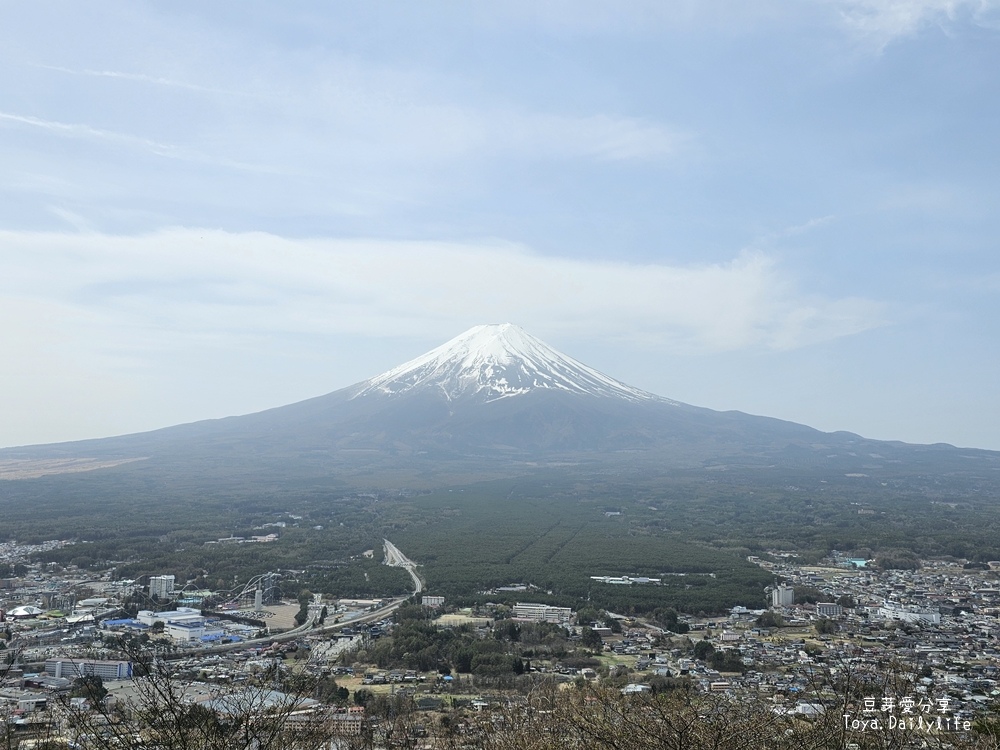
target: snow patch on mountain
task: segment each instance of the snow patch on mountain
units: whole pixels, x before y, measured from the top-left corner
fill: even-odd
[[[362,383],[354,398],[379,394],[392,396],[420,389],[433,389],[441,392],[450,400],[472,397],[486,402],[525,394],[535,390],[550,390],[637,401],[655,401],[676,403],[617,381],[553,349],[515,325],[506,323],[477,326],[425,354]]]

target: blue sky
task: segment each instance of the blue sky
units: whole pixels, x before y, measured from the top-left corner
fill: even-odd
[[[629,384],[693,404],[763,414],[872,437],[1000,449],[998,373],[1000,330],[1000,0],[758,0],[464,3],[40,2],[0,5],[0,446],[104,436],[263,409],[335,390],[392,367],[479,323],[514,321],[557,348]]]

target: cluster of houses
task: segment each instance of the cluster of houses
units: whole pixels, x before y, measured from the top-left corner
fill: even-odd
[[[626,625],[620,637],[599,623],[592,627],[628,671],[628,692],[649,691],[657,678],[688,678],[704,691],[773,696],[777,707],[805,713],[823,704],[815,685],[847,670],[864,672],[888,663],[906,664],[913,699],[946,700],[953,717],[974,716],[1000,699],[1000,571],[968,567],[956,561],[924,561],[918,570],[876,570],[866,561],[837,555],[817,566],[798,565],[792,555],[776,554],[750,558],[776,576],[768,609],[733,608],[726,616],[697,622],[688,618],[693,641],[705,639],[714,649],[738,658],[745,671],[720,673],[707,661],[694,658],[692,643],[683,644],[658,628]],[[163,612],[143,608],[134,618],[114,616],[115,602],[137,589],[135,582],[98,581],[99,596],[78,602],[66,593],[83,584],[94,584],[85,571],[61,570],[57,574],[39,563],[23,564],[46,545],[15,546],[0,544],[0,560],[19,560],[23,569],[17,578],[0,579],[0,619],[6,618],[7,637],[20,638],[32,669],[9,670],[0,695],[12,716],[24,716],[45,706],[47,695],[64,690],[79,676],[94,675],[115,683],[129,683],[130,664],[109,658],[79,659],[77,647],[92,648],[102,631],[155,634],[181,646],[241,641],[256,635],[256,627],[202,615],[201,610],[182,606]],[[265,670],[277,656],[248,648],[234,654],[194,657],[176,666],[189,672],[192,685],[224,686],[231,693],[254,669]],[[568,608],[521,600],[511,609],[515,620],[552,622],[572,630],[574,613]],[[402,671],[367,673],[363,684],[399,684],[399,690],[423,690],[419,673]],[[489,634],[493,619],[445,613],[434,622],[440,626],[472,625]],[[346,628],[348,639],[374,639],[392,629],[386,621]],[[156,576],[150,583],[150,592],[162,600],[173,597],[173,576]],[[656,584],[655,578],[595,577],[608,585]],[[363,713],[343,711],[338,720],[348,733],[363,721]],[[331,669],[338,650],[317,640],[311,647],[328,650]],[[444,605],[443,598],[426,596],[423,604],[438,610]],[[523,584],[502,588],[529,595],[537,589]],[[351,603],[361,610],[379,605],[375,600]],[[597,680],[597,672],[575,675]]]
[[[925,561],[919,570],[877,570],[837,557],[821,566],[797,566],[786,558],[779,562],[759,561],[783,580],[772,592],[772,617],[763,617],[767,611],[735,607],[726,618],[712,622],[706,634],[715,649],[732,650],[749,670],[745,674],[720,676],[680,658],[660,657],[663,673],[691,675],[706,689],[717,689],[724,681],[726,690],[793,696],[816,684],[818,675],[833,676],[846,670],[859,672],[883,670],[885,664],[898,664],[912,680],[912,693],[947,701],[954,716],[974,716],[1000,699],[1000,578],[994,570],[967,569],[960,561]],[[819,593],[823,601],[795,602],[795,590]],[[640,659],[638,669],[648,665]]]

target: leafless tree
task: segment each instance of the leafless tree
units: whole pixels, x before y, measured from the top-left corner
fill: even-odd
[[[410,696],[380,697],[354,736],[342,736],[326,707],[310,699],[314,685],[306,674],[276,668],[236,688],[220,688],[207,699],[195,700],[189,683],[173,678],[167,665],[140,647],[125,644],[126,654],[138,667],[129,692],[113,703],[96,694],[84,702],[65,701],[61,717],[63,734],[83,750],[153,749],[158,750],[377,750],[385,748],[404,750],[741,750],[925,750],[998,750],[995,732],[926,732],[909,726],[867,726],[863,731],[845,724],[844,715],[862,714],[875,696],[910,694],[913,674],[900,665],[848,660],[816,669],[800,701],[822,708],[807,716],[782,711],[769,697],[700,692],[689,684],[677,683],[659,693],[623,694],[618,687],[583,684],[565,687],[543,682],[525,694],[507,693],[480,712],[459,707],[438,715],[417,713]],[[5,748],[16,749],[16,740],[9,737]]]
[[[308,697],[312,689],[310,682],[297,676],[293,680],[277,671],[237,687],[215,690],[210,696],[193,696],[190,683],[172,677],[168,665],[135,646],[124,644],[125,655],[135,664],[137,673],[126,692],[112,700],[96,695],[79,704],[64,702],[66,731],[77,747],[93,750],[108,750],[126,748],[153,748],[161,750],[321,750],[329,746],[335,727],[327,708]]]

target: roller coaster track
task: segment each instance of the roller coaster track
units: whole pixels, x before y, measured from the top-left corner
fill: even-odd
[[[411,595],[392,598],[381,606],[349,621],[317,626],[314,616],[295,629],[278,634],[229,644],[223,644],[206,648],[175,651],[163,655],[164,659],[169,661],[206,655],[216,654],[294,640],[306,634],[321,634],[332,633],[344,628],[384,619],[402,605]],[[423,583],[416,572],[416,564],[410,560],[388,540],[384,540],[385,550],[385,564],[394,567],[402,567],[407,570],[414,582],[414,595],[423,591]],[[247,591],[254,579],[242,590]]]

